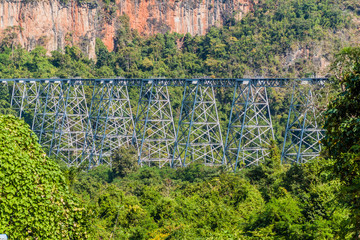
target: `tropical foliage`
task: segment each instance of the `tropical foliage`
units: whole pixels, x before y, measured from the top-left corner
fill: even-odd
[[[335,58],[333,69],[335,74],[334,85],[341,93],[329,104],[325,120],[327,133],[324,152],[318,159],[303,165],[281,165],[278,150],[274,147],[270,158],[260,165],[245,169],[235,174],[221,167],[211,168],[195,164],[182,169],[136,167],[136,150],[123,148],[113,153],[114,162],[112,166],[99,166],[86,172],[75,168],[68,168],[46,157],[36,138],[23,121],[10,116],[0,116],[0,232],[8,233],[12,238],[67,239],[305,239],[359,239],[360,235],[360,146],[360,48],[345,48]],[[130,29],[126,17],[121,17],[122,27],[117,31],[115,52],[109,52],[99,39],[96,45],[97,62],[89,59],[76,47],[67,46],[63,52],[54,50],[49,57],[44,48],[38,47],[30,52],[14,45],[12,34],[0,43],[0,78],[32,77],[36,78],[59,77],[108,77],[112,76],[139,77],[161,76],[176,77],[210,76],[215,77],[241,77],[245,75],[282,76],[311,76],[321,68],[316,59],[320,56],[330,62],[332,54],[350,39],[353,26],[349,17],[358,14],[356,1],[295,0],[269,1],[259,1],[254,11],[238,23],[231,18],[223,28],[211,28],[205,36],[195,36],[166,33],[144,38]],[[271,112],[280,125],[286,114],[286,105],[289,100],[289,90],[270,91],[270,97],[274,103]],[[228,102],[232,100],[228,91],[217,91],[222,125],[227,122]],[[9,91],[4,85],[0,85],[0,114],[9,114],[13,112],[9,103]],[[178,96],[172,102],[176,118],[180,100]],[[281,142],[282,134],[278,129],[276,138]],[[136,93],[130,89],[131,98],[136,100]],[[301,52],[300,57],[291,57]],[[107,0],[109,7],[113,2]]]
[[[275,157],[261,165],[244,170],[237,174],[225,171],[221,168],[211,168],[196,164],[184,169],[176,169],[165,168],[161,169],[144,167],[134,172],[128,172],[125,176],[112,178],[113,169],[105,166],[100,166],[86,173],[79,173],[72,185],[73,192],[80,197],[93,212],[91,222],[93,238],[98,239],[257,239],[351,239],[355,236],[350,230],[351,226],[346,223],[349,219],[350,211],[348,207],[339,203],[337,196],[340,186],[340,181],[332,179],[332,174],[330,168],[333,162],[321,159],[305,165],[280,166],[279,158]]]
[[[338,177],[342,184],[341,195],[342,202],[348,206],[352,211],[351,224],[352,222],[357,237],[360,237],[360,145],[360,47],[356,48],[345,48],[337,55],[337,59],[334,64],[335,72],[338,77],[335,81],[343,90],[341,94],[330,104],[326,116],[326,122],[325,127],[327,131],[326,144],[327,156],[334,159],[335,163],[333,169],[334,174]]]

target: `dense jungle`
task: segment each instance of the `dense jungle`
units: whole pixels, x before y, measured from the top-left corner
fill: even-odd
[[[239,21],[229,17],[223,27],[212,27],[204,37],[169,33],[144,36],[130,28],[127,15],[120,18],[121,26],[117,29],[115,50],[110,52],[99,38],[96,42],[96,59],[89,59],[78,46],[67,45],[65,49],[49,53],[40,45],[30,52],[15,43],[15,34],[10,31],[2,36],[0,44],[0,78],[43,78],[60,77],[107,78],[118,76],[129,78],[165,77],[174,78],[208,77],[213,78],[272,77],[302,77],[329,76],[328,95],[319,101],[324,109],[323,125],[326,132],[321,156],[305,164],[280,164],[280,155],[292,89],[268,90],[276,140],[270,148],[270,156],[262,164],[234,172],[224,167],[208,167],[196,163],[180,169],[141,167],[137,165],[137,151],[133,148],[121,148],[112,153],[113,166],[102,165],[92,169],[68,167],[59,159],[47,157],[28,125],[31,115],[22,120],[13,116],[8,89],[0,85],[0,233],[6,233],[12,239],[244,239],[360,239],[360,56],[359,35],[360,5],[357,1],[319,0],[287,0],[275,1],[265,0],[259,2],[252,11]],[[222,127],[227,125],[233,91],[216,90],[216,96]],[[175,120],[178,119],[182,94],[178,89],[169,88]],[[136,89],[130,89],[131,102],[135,105],[138,94]]]

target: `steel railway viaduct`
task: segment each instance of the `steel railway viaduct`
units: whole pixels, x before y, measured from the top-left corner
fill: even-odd
[[[325,78],[291,79],[287,78],[217,79],[129,79],[115,78],[113,79],[4,79],[0,80],[8,88],[11,95],[11,105],[19,118],[27,118],[40,143],[50,156],[58,156],[69,166],[85,165],[91,168],[99,164],[111,164],[111,152],[122,146],[134,145],[138,150],[138,161],[139,165],[183,167],[196,161],[212,166],[226,165],[236,169],[261,162],[269,153],[269,147],[274,136],[267,88],[292,88],[292,98],[290,104],[281,157],[283,163],[302,163],[310,160],[319,155],[323,133],[321,126],[321,111],[318,105],[318,97],[322,95],[323,86],[329,80]],[[227,129],[222,132],[219,120],[216,98],[214,92],[215,88],[232,88],[233,96]],[[183,92],[180,114],[178,120],[174,121],[168,87],[182,88]],[[128,88],[137,88],[140,98],[130,100]]]

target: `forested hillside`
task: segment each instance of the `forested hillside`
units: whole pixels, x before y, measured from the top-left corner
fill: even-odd
[[[39,47],[29,53],[16,45],[16,34],[10,32],[3,37],[0,48],[0,78],[30,77],[38,78],[55,77],[109,77],[113,76],[132,77],[178,77],[176,78],[205,76],[224,77],[262,76],[266,77],[325,76],[328,72],[328,66],[332,59],[333,54],[344,47],[356,44],[359,38],[359,2],[353,1],[303,0],[299,1],[293,0],[273,1],[268,0],[259,2],[251,13],[238,22],[230,18],[222,28],[212,27],[205,36],[182,35],[174,33],[159,34],[152,36],[142,36],[136,31],[130,29],[128,16],[123,16],[119,19],[121,23],[116,32],[115,41],[115,48],[114,52],[109,52],[99,38],[96,42],[96,49],[97,61],[88,59],[79,47],[66,47],[64,52],[54,51],[48,57],[44,48]]]

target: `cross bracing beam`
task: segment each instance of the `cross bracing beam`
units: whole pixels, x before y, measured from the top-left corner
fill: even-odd
[[[138,161],[139,165],[157,166],[162,167],[166,165],[169,165],[172,159],[173,149],[175,138],[175,130],[169,93],[167,86],[158,86],[155,82],[151,80],[147,82],[143,81],[141,86],[136,118],[135,121],[135,130],[133,136],[133,142],[138,148],[139,152]]]
[[[321,149],[321,141],[324,137],[324,131],[321,127],[322,117],[322,112],[320,108],[318,99],[322,98],[321,97],[319,89],[323,87],[323,83],[319,82],[310,84],[295,82],[293,84],[293,91],[284,140],[281,159],[282,163],[305,163],[319,156]]]
[[[212,86],[202,85],[201,81],[188,82],[185,85],[179,122],[177,132],[172,162],[172,166],[175,167],[186,166],[193,162],[200,162],[210,166],[222,165],[222,156],[224,148],[215,98],[214,90]]]
[[[257,165],[265,160],[269,153],[268,149],[274,136],[268,98],[266,88],[255,84],[251,81],[239,83],[235,86],[232,106],[225,146],[225,151],[223,157],[223,162],[228,161],[228,165],[232,167],[235,172],[238,167],[246,167],[254,164]]]

